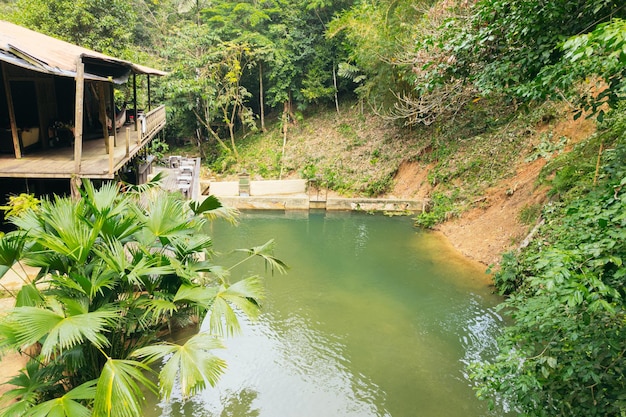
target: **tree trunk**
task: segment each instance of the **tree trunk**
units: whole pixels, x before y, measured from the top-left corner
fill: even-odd
[[[334,94],[336,109],[338,115],[340,115],[338,99],[337,77],[336,74],[336,72],[335,67],[333,64],[333,78],[334,90]]]
[[[196,140],[199,151],[200,154],[202,159],[205,160],[206,158],[206,154],[203,146],[201,129],[197,127],[196,132]]]
[[[235,138],[235,126],[236,116],[238,112],[238,106],[236,103],[233,108],[227,123],[228,125],[231,144],[233,152],[238,163],[239,161],[239,155],[236,147]],[[227,110],[225,109],[224,113],[226,114]]]
[[[284,107],[282,119],[283,143],[282,148],[281,159],[281,163],[279,177],[281,181],[283,172],[284,164],[284,160],[288,129],[290,109],[290,105],[289,101],[284,102]]]
[[[260,111],[261,129],[264,133],[266,131],[264,117],[264,100],[263,77],[263,70],[262,63],[259,63],[259,89]]]

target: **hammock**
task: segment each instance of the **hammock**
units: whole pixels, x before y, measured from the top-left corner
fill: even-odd
[[[126,105],[124,105],[122,109],[116,111],[115,120],[115,128],[116,130],[120,128],[125,123],[126,119]],[[112,124],[110,119],[108,115],[106,117],[107,127],[110,131],[112,128]]]

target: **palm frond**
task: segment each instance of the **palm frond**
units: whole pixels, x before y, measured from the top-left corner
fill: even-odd
[[[27,240],[27,232],[10,232],[1,237],[0,238],[0,280],[8,270],[9,270],[21,259],[25,244]]]
[[[212,221],[218,219],[223,219],[232,224],[237,224],[238,217],[240,213],[237,209],[223,206],[217,197],[212,195],[209,195],[200,203],[193,201],[189,201],[189,206],[195,215],[203,215],[208,219]]]
[[[181,285],[173,300],[175,302],[181,302],[185,301],[195,303],[207,308],[212,304],[218,292],[217,288],[194,285]]]
[[[82,190],[81,190],[84,197],[83,201],[91,208],[93,212],[100,215],[109,216],[123,211],[125,204],[121,198],[120,199],[119,187],[116,183],[110,182],[105,183],[96,190],[92,182],[86,179],[83,179]]]
[[[18,346],[31,345],[44,339],[41,352],[44,357],[48,359],[54,354],[73,347],[87,340],[99,348],[106,346],[110,343],[103,333],[118,317],[119,312],[112,310],[100,310],[66,317],[57,311],[33,307],[17,307],[10,312],[6,319],[12,329],[14,338]]]
[[[188,223],[189,220],[185,213],[183,202],[179,199],[170,194],[163,193],[152,199],[148,203],[146,210],[149,215],[143,219],[144,228],[154,236],[153,240],[160,240],[172,236],[184,234],[190,234]]]
[[[153,275],[159,275],[172,273],[173,269],[168,265],[160,266],[156,265],[157,260],[146,256],[132,256],[132,254],[127,252],[123,245],[117,240],[109,240],[104,244],[94,248],[94,252],[108,267],[112,271],[127,279],[132,285],[143,286],[142,277]]]
[[[250,318],[257,319],[259,312],[259,301],[265,297],[265,290],[262,281],[257,277],[250,277],[229,286],[225,284],[220,287],[215,299],[204,320],[208,320],[210,332],[221,335],[230,336],[240,333],[240,325],[235,309],[240,311]]]
[[[133,353],[133,357],[144,357],[147,364],[157,360],[167,359],[159,374],[159,380],[160,392],[167,401],[170,397],[175,383],[179,379],[183,396],[187,397],[195,394],[206,388],[207,383],[214,386],[226,367],[226,363],[221,359],[215,356],[212,351],[219,348],[223,348],[221,341],[208,333],[198,333],[190,338],[184,345],[170,344],[164,344],[149,346],[138,350]]]
[[[221,208],[222,204],[217,197],[210,195],[205,198],[201,203],[192,200],[189,202],[189,206],[196,215]]]
[[[152,323],[160,323],[164,317],[171,316],[178,308],[176,304],[171,300],[164,298],[151,298],[147,297],[142,297],[137,300],[137,305],[145,310],[144,317],[149,318]]]
[[[32,359],[27,362],[25,367],[16,375],[9,379],[6,383],[14,387],[3,394],[0,400],[0,416],[18,416],[27,415],[31,408],[45,395],[53,395],[62,389],[59,380],[64,376],[58,367],[54,367],[43,366],[37,359]]]
[[[45,300],[39,289],[32,283],[28,283],[30,284],[23,285],[17,295],[16,300],[15,306],[18,307],[29,306],[33,307],[42,306]]]
[[[273,238],[263,245],[254,247],[247,249],[235,249],[234,252],[242,252],[248,254],[248,258],[247,258],[235,265],[236,266],[251,258],[256,256],[260,257],[264,260],[266,268],[269,267],[272,272],[275,270],[284,275],[289,267],[279,259],[273,256],[274,245],[275,243]],[[235,267],[233,266],[231,269]]]
[[[124,184],[127,188],[126,194],[127,193],[138,195],[142,195],[147,192],[157,188],[161,187],[161,182],[165,175],[165,171],[160,171],[146,183],[137,185],[133,184]]]
[[[154,373],[150,368],[141,362],[130,360],[113,359],[109,358],[105,364],[97,383],[93,413],[94,417],[135,417],[143,414],[142,405],[144,400],[144,396],[140,385],[156,393],[157,389],[154,384],[145,374]]]
[[[91,410],[75,400],[89,400],[94,399],[96,392],[95,387],[97,380],[91,380],[71,390],[61,397],[46,401],[39,404],[28,410],[28,417],[87,417],[91,416]]]
[[[60,253],[77,262],[83,263],[89,254],[92,246],[97,238],[101,224],[97,225],[91,225],[82,220],[82,212],[85,208],[69,199],[60,199],[59,197],[53,206],[47,207],[41,218],[45,219],[45,228],[35,231],[31,230],[30,235],[34,237],[38,243],[47,249]]]
[[[181,237],[174,237],[170,239],[170,243],[179,259],[183,259],[192,255],[196,255],[197,253],[201,253],[212,246],[212,240],[210,236],[201,234]]]

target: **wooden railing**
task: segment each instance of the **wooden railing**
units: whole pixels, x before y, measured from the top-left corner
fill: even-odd
[[[140,132],[139,136],[141,144],[151,140],[155,135],[165,127],[166,123],[166,117],[165,106],[161,105],[145,114],[142,118],[139,119],[140,123]]]

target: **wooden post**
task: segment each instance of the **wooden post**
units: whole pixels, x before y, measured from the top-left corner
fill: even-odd
[[[75,137],[74,144],[74,148],[75,174],[80,174],[81,168],[82,151],[83,129],[83,112],[84,90],[85,83],[84,82],[84,64],[82,60],[82,56],[78,56],[76,64],[76,87],[75,110],[74,133]]]
[[[105,89],[105,85],[103,82],[99,82],[98,85],[99,115],[99,119],[102,124],[102,130],[103,138],[107,155],[110,151],[109,147],[108,134],[108,130],[106,122],[107,117],[106,110],[106,101],[105,97],[106,93]]]
[[[111,115],[112,133],[111,133],[114,139],[114,146],[117,146],[117,144],[116,113],[114,97],[114,87],[112,83],[110,86],[110,95]]]
[[[82,184],[81,177],[76,174],[72,174],[71,178],[70,179],[70,184],[71,198],[74,200],[78,200],[81,196],[80,192],[80,188]]]
[[[126,143],[125,156],[127,157],[129,156],[130,140],[130,128],[128,127],[125,128],[126,134]]]
[[[8,71],[7,66],[3,61],[2,64],[2,70],[4,82],[5,92],[7,103],[8,108],[10,125],[11,129],[14,148],[15,157],[19,159],[22,157],[20,144],[15,115],[13,104],[12,95],[10,84],[7,71]]]
[[[108,139],[110,152],[109,153],[109,174],[113,174],[114,166],[114,156],[115,152],[114,147],[114,136],[109,136]]]
[[[148,98],[148,111],[152,110],[151,109],[151,89],[150,74],[148,74],[147,77]]]
[[[137,92],[136,75],[137,74],[133,73],[133,97],[134,113],[133,118],[134,116],[134,124],[135,130],[137,133],[138,129],[137,110]]]

